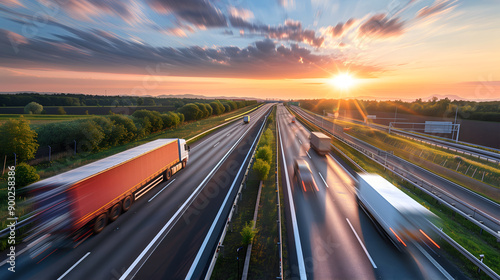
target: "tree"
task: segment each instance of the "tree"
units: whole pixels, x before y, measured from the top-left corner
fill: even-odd
[[[62,106],[60,107],[58,107],[58,114],[62,115],[66,115],[66,112]]]
[[[223,113],[224,112],[224,108],[220,102],[218,102],[214,101],[209,104],[212,108],[212,111],[214,115],[219,115]]]
[[[137,110],[131,115],[134,117],[143,120],[148,119],[151,125],[152,126],[148,129],[150,130],[146,129],[146,134],[159,131],[163,129],[163,121],[160,113],[156,111],[144,110]]]
[[[137,98],[137,104],[138,106],[142,106],[144,104],[144,100],[141,98]]]
[[[253,166],[253,170],[256,172],[259,179],[260,180],[266,180],[268,176],[270,168],[270,166],[268,163],[261,159],[257,158]]]
[[[180,112],[185,116],[185,120],[189,121],[193,120],[197,120],[200,119],[203,114],[203,113],[196,104],[190,103],[188,103],[179,109],[179,113]]]
[[[43,107],[41,104],[34,102],[29,102],[24,108],[24,113],[27,114],[39,114],[43,111]]]
[[[12,155],[12,153],[16,153],[17,156],[20,161],[25,161],[34,158],[35,153],[39,146],[36,140],[37,133],[31,129],[29,125],[29,121],[25,120],[22,115],[18,120],[10,119],[0,126],[0,152],[5,155]]]
[[[39,174],[37,173],[35,168],[25,163],[21,163],[16,166],[15,173],[15,177],[16,187],[23,187],[35,182],[39,180],[40,178]]]
[[[116,130],[115,129],[113,133],[119,133],[115,136],[119,138],[118,143],[127,143],[135,139],[137,131],[137,128],[131,118],[127,116],[115,114],[115,115],[109,117],[109,119],[114,123]],[[120,134],[120,130],[117,127],[120,126],[124,128],[123,134]]]
[[[263,159],[261,160],[268,162],[266,163],[271,163],[272,157],[272,151],[270,147],[266,145],[259,148],[256,153],[256,158],[259,159]]]

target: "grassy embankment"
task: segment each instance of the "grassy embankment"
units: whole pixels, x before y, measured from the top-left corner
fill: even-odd
[[[371,159],[347,145],[341,142],[333,140],[332,143],[348,157],[361,166],[367,172],[379,174],[387,179],[417,201],[441,218],[441,226],[444,232],[475,256],[479,257],[479,254],[485,254],[484,263],[499,274],[500,272],[500,245],[493,236],[487,233],[482,234],[480,228],[451,210],[445,206],[440,204],[433,198],[407,183],[402,181],[395,175],[391,172],[386,170],[381,166],[375,163]],[[442,248],[441,252],[451,260],[466,273],[472,278],[481,279],[490,279],[483,273],[477,275],[477,268],[466,258],[447,243],[441,242]],[[296,115],[297,119],[311,131],[321,131],[318,127],[311,123]],[[355,170],[359,171],[353,164],[340,153],[333,149],[332,151],[340,157]]]
[[[276,151],[274,151],[275,143],[275,139],[271,145],[273,150],[273,164],[271,164],[270,172],[267,180],[263,181],[258,217],[256,224],[257,233],[253,240],[252,252],[249,270],[249,279],[270,279],[279,276],[279,256],[277,220],[277,214],[275,184],[275,169]],[[228,231],[223,242],[224,248],[224,252],[220,253],[213,271],[211,279],[237,279],[238,266],[237,259],[237,249],[242,246],[242,237],[240,233],[246,223],[252,220],[260,181],[254,170],[250,169],[246,183],[246,187],[243,191],[243,199],[238,204],[238,212],[233,216],[232,231]],[[264,129],[270,129],[275,133],[275,116],[276,108],[274,108]],[[247,247],[243,245],[243,249],[239,251],[240,262],[239,266],[241,275],[243,268]],[[259,142],[258,147],[262,144]]]
[[[145,138],[128,143],[124,145],[114,147],[95,153],[80,153],[52,161],[51,164],[45,163],[35,166],[41,178],[41,179],[49,177],[115,154],[159,138],[181,138],[188,139],[225,122],[226,119],[243,113],[252,110],[260,105],[258,104],[238,109],[232,112],[212,117],[198,121],[186,123],[176,128],[149,135]],[[0,206],[0,229],[5,228],[8,223],[6,219],[7,215],[7,189],[6,174],[0,178]],[[19,198],[19,188],[16,203],[16,216],[21,217],[31,212],[30,205],[23,204],[24,198]],[[0,239],[0,251],[6,248],[6,239]],[[71,117],[66,120],[76,119],[79,116],[64,116],[62,117]],[[196,138],[197,139],[207,135],[205,134]],[[217,129],[210,131],[210,133],[214,133]],[[22,233],[18,235],[20,241]]]

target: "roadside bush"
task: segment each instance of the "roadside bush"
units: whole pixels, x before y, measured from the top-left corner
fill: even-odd
[[[18,120],[10,119],[0,126],[0,153],[4,155],[11,155],[15,152],[20,161],[25,161],[33,158],[39,146],[36,139],[37,133],[29,127],[29,120],[25,120],[22,116]]]
[[[137,128],[131,118],[127,116],[121,115],[115,114],[117,115],[110,116],[109,119],[114,123],[115,127],[114,131],[113,132],[114,136],[112,137],[117,137],[120,144],[127,143],[136,139]],[[118,129],[119,126],[123,127],[123,132],[119,127]]]
[[[253,221],[249,221],[251,222],[247,222],[240,233],[242,237],[242,244],[245,246],[247,246],[252,243],[255,236],[258,231],[257,230],[253,228]]]
[[[36,102],[29,102],[24,108],[24,113],[29,114],[40,114],[43,110],[43,106],[40,104]]]
[[[151,126],[148,126],[146,130],[146,134],[152,133],[154,132],[161,131],[163,128],[163,122],[162,117],[160,113],[156,111],[142,110],[138,110],[133,113],[132,116],[139,119],[143,120],[147,118],[149,119],[150,125]]]
[[[66,115],[67,114],[63,107],[58,107],[58,114],[61,115]]]
[[[270,168],[270,164],[261,159],[257,158],[254,163],[253,168],[254,171],[256,172],[259,179],[260,180],[266,180],[268,176]]]
[[[40,178],[39,174],[37,173],[35,168],[25,163],[21,163],[16,166],[15,175],[16,188],[17,187],[23,187],[35,182],[39,180]]]
[[[259,148],[256,153],[256,158],[259,159],[260,159],[268,163],[271,163],[272,157],[272,151],[270,147],[266,145]]]

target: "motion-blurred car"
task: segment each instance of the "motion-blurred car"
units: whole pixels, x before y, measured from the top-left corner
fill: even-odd
[[[319,191],[319,190],[313,176],[310,168],[309,165],[306,160],[299,158],[298,157],[295,161],[294,166],[294,174],[297,178],[299,184],[305,193],[306,192],[308,191],[315,192]]]
[[[293,116],[291,123],[295,123],[296,122],[296,118],[294,117]]]

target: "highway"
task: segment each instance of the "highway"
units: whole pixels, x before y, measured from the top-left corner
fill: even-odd
[[[432,172],[417,166],[398,157],[391,154],[387,154],[387,164],[396,168],[401,171],[402,175],[411,181],[425,187],[430,191],[438,195],[449,203],[455,205],[456,208],[468,214],[477,221],[483,224],[495,232],[500,231],[500,204],[475,193]],[[356,138],[334,128],[334,124],[318,116],[310,114],[297,107],[291,108],[297,113],[320,126],[322,125],[335,135],[346,141],[355,145],[361,147],[374,157],[382,152],[377,148]]]
[[[250,114],[252,122],[245,124],[238,120],[199,140],[191,146],[190,158],[186,169],[176,174],[168,182],[162,182],[133,204],[131,209],[105,228],[100,234],[93,236],[75,248],[60,248],[38,263],[32,262],[27,253],[18,256],[16,260],[16,273],[10,273],[4,264],[0,268],[0,279],[186,279],[199,279],[203,277],[227,217],[240,182],[257,136],[262,129],[265,116],[270,112],[271,104],[266,104]]]
[[[431,250],[429,246],[409,246],[408,251],[401,252],[384,236],[378,232],[377,228],[356,202],[353,177],[331,154],[324,157],[317,155],[315,151],[309,148],[309,131],[298,122],[291,124],[292,116],[285,107],[279,104],[277,114],[281,154],[280,156],[283,191],[285,195],[285,209],[289,241],[291,268],[285,275],[302,279],[446,279],[452,277],[456,279],[464,278],[459,271],[438,255],[439,249]],[[318,192],[302,191],[293,175],[293,162],[296,157],[304,158],[309,164],[318,187]]]

